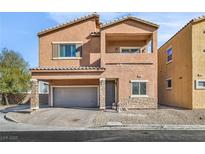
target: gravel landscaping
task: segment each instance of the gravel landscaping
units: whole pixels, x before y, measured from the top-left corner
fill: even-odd
[[[86,127],[84,128],[93,127],[98,127],[107,125],[109,123],[122,123],[123,125],[136,124],[164,124],[195,125],[205,125],[205,110],[189,110],[173,108],[165,107],[161,107],[160,109],[154,110],[138,110],[126,111],[118,113],[114,111],[108,111],[104,112],[96,110],[82,109],[57,108],[42,108],[34,112],[30,113],[7,112],[7,116],[8,116],[21,123],[31,124],[35,125],[39,125],[67,127]]]
[[[184,110],[170,108],[170,109],[147,110],[140,110],[130,111],[118,113],[103,112],[98,114],[95,118],[93,122],[93,123],[96,127],[99,126],[105,125],[109,122],[120,122],[123,124],[171,124],[190,125],[204,125],[205,123],[205,110]]]

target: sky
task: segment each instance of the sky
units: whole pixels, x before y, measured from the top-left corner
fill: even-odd
[[[28,13],[24,12],[20,13],[6,13],[0,12],[0,51],[4,48],[11,49],[20,53],[23,57],[29,64],[31,68],[32,67],[38,66],[38,40],[37,33],[42,30],[56,25],[65,22],[69,21],[82,16],[91,14],[87,12],[59,13],[55,12],[47,13]],[[192,19],[200,16],[205,15],[205,13],[147,13],[143,12],[143,13],[134,12],[130,13],[126,12],[110,12],[102,13],[104,12],[98,13],[100,16],[100,21],[103,23],[108,22],[114,19],[129,15],[135,16],[139,18],[153,22],[160,25],[158,32],[158,47],[159,47],[178,31],[187,23]]]

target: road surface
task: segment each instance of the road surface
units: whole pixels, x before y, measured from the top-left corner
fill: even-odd
[[[45,141],[49,142],[52,141],[81,142],[89,141],[90,142],[100,142],[98,141],[111,142],[113,141],[118,142],[124,141],[131,142],[153,142],[177,141],[175,142],[182,141],[187,141],[185,142],[194,141],[205,141],[205,130],[74,130],[76,131],[70,130],[65,130],[67,129],[55,131],[55,128],[47,128],[44,126],[36,126],[30,125],[11,122],[4,119],[4,114],[0,112],[0,141],[3,142],[29,141]]]

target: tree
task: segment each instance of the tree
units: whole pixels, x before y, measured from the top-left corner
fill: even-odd
[[[1,75],[0,80],[0,93],[2,93],[3,103],[7,105],[9,104],[9,101],[8,96],[12,94],[19,94],[28,92],[31,86],[30,83],[30,79],[31,77],[28,64],[23,58],[20,54],[12,50],[9,50],[5,48],[1,51],[0,56],[0,71]]]

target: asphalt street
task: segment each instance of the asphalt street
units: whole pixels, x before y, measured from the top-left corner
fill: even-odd
[[[59,142],[197,142],[201,142],[205,141],[205,131],[196,130],[198,131],[190,130],[136,130],[81,130],[79,131],[28,131],[24,131],[0,132],[0,141],[3,142],[12,142],[21,141],[28,142],[32,141],[39,142],[37,141],[46,142],[50,142],[54,141]]]
[[[20,141],[29,142],[33,141],[40,142],[38,141],[45,142],[50,142],[54,141],[65,142],[119,142],[175,142],[196,142],[194,141],[201,142],[205,142],[205,130],[112,130],[68,130],[64,129],[58,130],[54,128],[50,128],[30,125],[17,123],[8,121],[4,119],[4,114],[0,112],[0,141],[3,142],[22,142]]]

